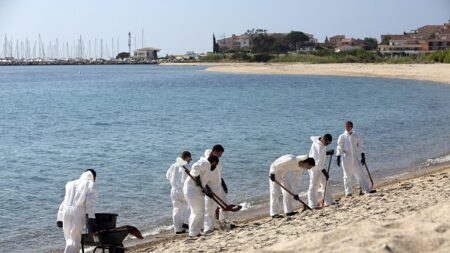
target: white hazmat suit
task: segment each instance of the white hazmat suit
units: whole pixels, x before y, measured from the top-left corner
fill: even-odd
[[[364,153],[364,146],[363,141],[360,135],[353,131],[350,133],[346,131],[339,136],[337,146],[337,156],[341,156],[341,166],[343,170],[343,178],[345,190],[346,195],[352,195],[353,180],[353,176],[355,178],[365,193],[372,191],[367,181],[362,173],[362,167],[360,162],[358,158],[361,153]]]
[[[98,194],[96,189],[92,172],[86,170],[78,180],[71,181],[66,184],[64,201],[60,205],[57,217],[57,221],[62,221],[65,240],[66,242],[65,253],[79,253],[81,246],[81,238],[87,213],[88,218],[95,218],[95,210]]]
[[[270,170],[270,174],[275,174],[275,180],[285,187],[291,191],[295,188],[299,189],[299,184],[301,180],[302,173],[304,169],[298,166],[298,162],[306,160],[308,157],[308,155],[295,156],[295,155],[288,154],[280,157],[274,161],[271,165]],[[273,216],[279,213],[279,197],[281,193],[283,197],[283,208],[285,214],[293,212],[292,202],[293,196],[288,193],[277,184],[269,179],[270,185],[270,215]],[[297,183],[293,188],[288,179],[288,172],[293,172]],[[293,193],[298,194],[298,191]]]
[[[228,204],[227,196],[223,188],[221,183],[222,177],[222,165],[220,160],[214,171],[210,172],[209,180],[208,184],[213,192],[226,203]],[[216,219],[215,212],[218,206],[218,204],[212,199],[206,196],[205,199],[205,214],[204,231],[213,231],[216,223]],[[219,220],[224,220],[228,218],[227,212],[220,209]],[[204,156],[201,158],[206,160],[208,158],[212,151],[211,149],[207,149],[204,153]]]
[[[184,184],[183,188],[183,192],[190,209],[189,226],[189,236],[196,236],[200,235],[201,230],[204,224],[205,208],[205,195],[200,187],[196,183],[192,178],[188,177]],[[200,160],[193,164],[192,168],[190,172],[193,177],[199,176],[203,187],[205,187],[209,182],[210,173],[211,165],[209,161],[205,159],[201,158]]]
[[[318,199],[319,186],[321,186],[322,195],[326,184],[326,179],[321,170],[325,169],[326,153],[326,146],[319,140],[320,136],[312,136],[311,138],[312,144],[310,150],[309,156],[315,159],[315,166],[308,171],[310,178],[310,182],[308,190],[308,203],[309,207],[313,209],[317,206],[318,202],[317,197]],[[334,204],[330,187],[327,185],[327,191],[325,197],[325,204],[330,205]]]
[[[189,224],[189,216],[190,212],[186,201],[183,193],[183,189],[184,183],[188,176],[183,167],[184,166],[189,169],[189,166],[186,161],[178,157],[175,163],[170,166],[166,173],[166,177],[169,181],[171,186],[171,194],[170,194],[173,206],[173,216],[172,214],[174,228],[175,232],[183,232],[183,224]]]

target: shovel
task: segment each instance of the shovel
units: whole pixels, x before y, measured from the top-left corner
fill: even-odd
[[[230,211],[235,212],[239,211],[242,207],[243,206],[237,205],[229,205],[222,200],[218,195],[211,191],[212,195],[212,199],[225,211]],[[178,164],[182,166],[185,172],[189,177],[195,181],[196,181],[195,177],[190,174],[189,169],[188,169],[183,165],[181,164]],[[202,186],[200,186],[203,191],[206,192],[206,189]],[[179,163],[178,160],[177,158],[177,162]]]
[[[321,207],[325,207],[325,198],[327,189],[328,181],[327,179],[326,182],[324,189],[323,196],[321,203]],[[329,173],[332,159],[332,155],[330,155],[330,157],[329,164],[327,169],[327,173]]]
[[[293,193],[284,186],[277,181],[275,180],[272,182],[275,182],[277,184],[287,192],[293,196],[295,196],[295,194]],[[301,200],[298,200],[299,202],[303,204],[304,211],[305,209],[312,210],[308,205]]]

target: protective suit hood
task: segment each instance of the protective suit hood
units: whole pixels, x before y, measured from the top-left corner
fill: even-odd
[[[177,157],[176,160],[177,165],[182,166],[183,166],[187,165],[187,161],[183,160],[181,157]]]
[[[79,180],[83,181],[87,181],[91,180],[94,181],[94,177],[91,171],[87,171],[85,172],[80,176]]]
[[[322,145],[324,144],[318,139],[322,136],[311,136],[310,138],[313,143],[318,143]]]
[[[212,151],[211,149],[206,149],[204,153],[204,158],[206,158],[207,159],[210,155]]]

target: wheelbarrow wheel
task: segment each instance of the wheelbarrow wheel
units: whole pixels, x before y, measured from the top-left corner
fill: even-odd
[[[125,251],[125,247],[124,249],[123,245],[119,246],[117,246],[113,247],[112,252],[113,253],[124,253]]]

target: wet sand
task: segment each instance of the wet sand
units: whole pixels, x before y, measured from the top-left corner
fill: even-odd
[[[410,174],[407,178],[399,179],[376,185],[377,193],[360,196],[356,194],[352,197],[334,196],[339,200],[338,204],[324,209],[312,212],[308,211],[287,219],[272,220],[267,214],[259,214],[254,217],[237,222],[238,228],[228,232],[216,230],[212,235],[203,236],[196,240],[191,240],[184,236],[171,236],[167,235],[150,242],[131,247],[126,252],[254,252],[397,252],[450,252],[450,165],[447,164],[414,174]],[[335,189],[336,192],[344,189]]]

